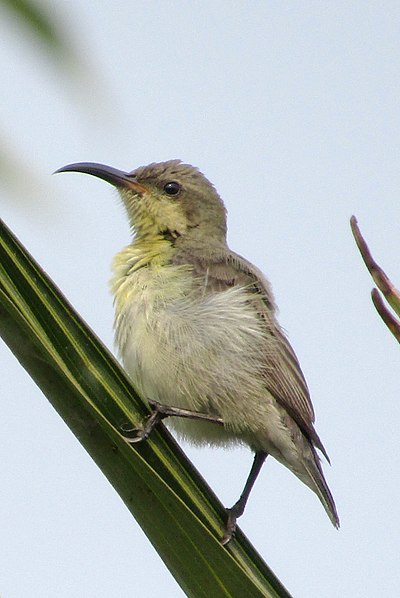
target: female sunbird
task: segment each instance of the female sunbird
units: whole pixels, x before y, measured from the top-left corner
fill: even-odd
[[[215,188],[199,170],[177,159],[138,168],[131,172],[124,172],[102,164],[80,163],[65,166],[56,172],[74,171],[94,175],[114,185],[119,191],[134,235],[131,243],[115,256],[113,267],[112,290],[115,296],[115,326],[116,340],[124,366],[143,398],[155,409],[136,440],[147,438],[154,423],[165,417],[173,415],[168,421],[180,435],[198,445],[248,445],[256,454],[242,495],[229,511],[223,543],[227,543],[235,532],[237,518],[243,513],[252,487],[267,455],[271,455],[289,469],[317,494],[333,524],[338,528],[339,520],[333,498],[325,480],[316,448],[329,458],[314,428],[314,413],[307,386],[296,356],[276,318],[274,298],[269,283],[256,267],[232,251],[227,244],[226,208]]]

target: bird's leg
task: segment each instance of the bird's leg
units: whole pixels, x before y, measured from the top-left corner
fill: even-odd
[[[210,414],[200,413],[175,407],[166,406],[152,400],[148,400],[150,406],[153,410],[142,429],[135,429],[135,436],[127,439],[129,443],[136,443],[147,439],[155,426],[167,417],[173,416],[215,423],[219,425],[224,425],[224,421],[220,418]],[[133,430],[129,430],[130,433]]]
[[[264,462],[268,454],[264,452],[256,452],[252,466],[244,487],[243,491],[238,500],[230,509],[227,509],[228,517],[223,538],[222,539],[222,545],[226,545],[232,538],[236,529],[236,521],[243,513],[252,488],[260,472]]]

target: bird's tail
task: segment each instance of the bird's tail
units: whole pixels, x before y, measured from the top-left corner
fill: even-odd
[[[312,449],[313,455],[314,458],[309,458],[303,461],[304,466],[309,478],[306,482],[309,487],[316,493],[335,528],[339,528],[340,524],[338,515],[333,497],[326,482],[320,463],[319,458],[314,449]]]

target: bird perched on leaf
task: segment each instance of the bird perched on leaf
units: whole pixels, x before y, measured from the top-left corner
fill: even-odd
[[[230,250],[227,244],[226,208],[215,188],[199,170],[177,159],[138,168],[131,172],[124,172],[101,164],[79,163],[66,166],[56,172],[73,171],[94,175],[114,185],[120,192],[134,236],[132,242],[115,257],[113,265],[112,290],[115,296],[115,326],[116,340],[123,363],[138,390],[155,410],[136,439],[145,439],[156,422],[168,415],[171,426],[182,436],[197,445],[248,445],[256,455],[242,495],[229,511],[223,542],[228,542],[234,533],[237,518],[243,513],[250,491],[267,455],[271,455],[290,470],[317,494],[333,524],[338,527],[339,521],[334,501],[324,477],[317,449],[328,457],[314,427],[314,413],[307,386],[295,354],[276,318],[274,298],[269,283],[255,266]]]

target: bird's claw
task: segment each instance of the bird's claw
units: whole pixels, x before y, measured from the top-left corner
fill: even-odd
[[[134,428],[130,430],[129,431],[130,436],[125,436],[125,440],[130,444],[135,444],[147,440],[149,434],[145,428],[146,427],[142,428]]]
[[[148,439],[153,429],[165,416],[162,411],[162,405],[157,402],[152,400],[148,400],[149,405],[153,410],[151,414],[147,417],[143,426],[138,428],[132,428],[127,431],[130,436],[125,436],[126,441],[130,444],[134,444],[142,442]]]
[[[234,509],[227,509],[228,517],[223,537],[221,540],[221,544],[224,546],[228,544],[233,538],[235,534],[237,525],[237,518],[234,512]]]

